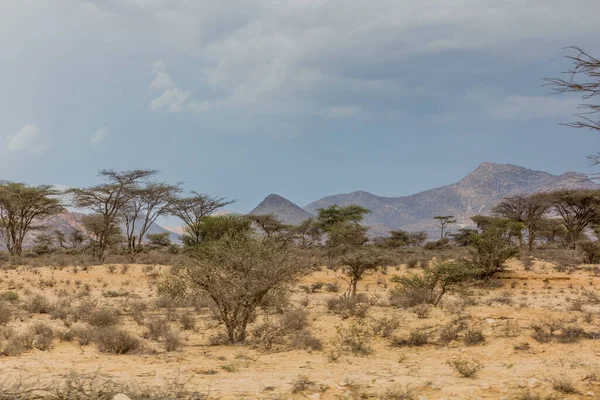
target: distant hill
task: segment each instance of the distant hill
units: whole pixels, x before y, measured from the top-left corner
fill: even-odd
[[[514,194],[528,194],[537,192],[550,191],[561,188],[596,188],[600,186],[585,179],[583,175],[571,172],[557,176],[541,171],[537,171],[509,164],[482,163],[478,168],[456,183],[404,197],[383,197],[362,191],[325,197],[308,205],[304,209],[310,213],[315,213],[317,209],[327,207],[334,204],[341,205],[355,204],[365,207],[372,212],[365,217],[365,224],[372,227],[371,234],[377,236],[393,229],[403,229],[411,231],[425,230],[433,239],[438,231],[436,223],[432,218],[438,215],[452,215],[456,217],[459,227],[472,225],[470,217],[477,214],[489,214],[494,206],[504,197]]]
[[[270,194],[255,208],[248,214],[253,215],[267,215],[271,214],[276,216],[283,223],[296,225],[309,218],[314,217],[315,216],[288,200],[276,194]]]

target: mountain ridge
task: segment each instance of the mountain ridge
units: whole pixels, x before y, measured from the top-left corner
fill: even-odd
[[[365,218],[364,223],[370,227],[370,236],[384,236],[389,230],[400,229],[415,231],[424,230],[433,238],[437,232],[437,224],[432,218],[437,215],[455,215],[458,227],[472,226],[470,217],[477,214],[490,214],[492,208],[504,197],[515,194],[528,194],[536,192],[550,191],[562,188],[600,188],[597,184],[588,180],[584,175],[573,172],[566,172],[560,175],[554,175],[547,172],[527,168],[511,164],[500,164],[483,161],[478,167],[457,182],[405,196],[392,197],[388,196],[379,196],[363,190],[358,190],[350,193],[329,195],[307,205],[302,209],[312,216],[316,215],[319,208],[325,208],[334,204],[342,206],[352,204],[363,206],[371,211]],[[273,214],[281,219],[282,215],[292,211],[288,210],[281,211],[275,207],[266,207],[262,202],[261,213]],[[269,195],[279,197],[285,201],[279,203],[298,207],[294,203],[277,195]]]

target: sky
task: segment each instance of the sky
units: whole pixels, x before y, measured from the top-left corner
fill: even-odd
[[[590,0],[249,0],[17,0],[0,2],[0,179],[71,186],[87,186],[98,183],[97,170],[149,168],[161,170],[160,180],[184,183],[185,188],[237,200],[230,210],[246,213],[272,192],[303,206],[326,195],[364,190],[383,196],[401,196],[456,182],[483,162],[509,163],[558,174],[568,171],[591,172],[586,156],[600,151],[599,135],[558,125],[570,121],[581,100],[575,96],[550,94],[542,78],[555,77],[570,67],[564,47],[574,45],[600,56],[600,1]]]

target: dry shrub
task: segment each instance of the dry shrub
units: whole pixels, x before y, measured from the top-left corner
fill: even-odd
[[[372,319],[371,326],[372,330],[375,335],[380,337],[387,338],[391,337],[393,333],[400,325],[400,320],[396,318],[392,317],[384,317],[380,318]]]
[[[444,326],[440,329],[439,334],[439,338],[438,340],[440,344],[448,344],[454,340],[458,337],[459,333],[466,329],[467,329],[467,325],[463,318],[457,318]]]
[[[139,324],[143,324],[144,320],[144,314],[147,310],[149,305],[145,302],[140,300],[135,300],[137,301],[132,301],[130,305],[130,314],[132,318],[135,322]]]
[[[485,342],[485,337],[481,329],[473,328],[467,330],[463,339],[464,343],[469,346],[471,346],[481,344]]]
[[[192,313],[188,312],[184,312],[186,313],[182,313],[179,317],[179,321],[183,330],[194,330],[196,326],[196,321],[195,317]]]
[[[165,334],[164,338],[164,342],[165,350],[169,352],[175,351],[179,349],[183,346],[180,335],[178,332],[170,331]]]
[[[292,387],[292,393],[300,393],[305,391],[309,389],[310,387],[314,386],[315,383],[308,378],[308,377],[304,375],[301,375],[293,382]]]
[[[255,346],[265,350],[270,350],[276,344],[282,344],[285,336],[285,332],[282,328],[281,324],[267,319],[266,321],[254,327],[251,331],[251,343]]]
[[[314,336],[309,332],[305,330],[302,330],[291,335],[290,342],[290,347],[293,349],[311,350],[316,351],[321,350],[323,347],[321,340]]]
[[[378,398],[382,400],[416,400],[418,399],[417,395],[414,390],[408,387],[404,387],[397,385],[392,387],[387,388],[380,394]]]
[[[575,394],[579,393],[579,392],[574,385],[573,380],[565,375],[560,375],[562,376],[552,378],[552,385],[553,389],[561,393],[566,394]]]
[[[424,319],[428,318],[431,312],[432,306],[429,304],[420,304],[415,306],[413,310],[419,319]]]
[[[70,330],[72,334],[77,340],[80,345],[83,346],[89,345],[94,339],[95,334],[94,329],[86,325],[79,325],[71,328]]]
[[[30,298],[24,303],[24,307],[26,311],[36,314],[49,314],[52,310],[52,305],[48,299],[48,298],[40,294],[36,294],[36,295]]]
[[[324,289],[326,292],[337,293],[341,290],[339,283],[335,282],[331,283],[326,283],[324,287]]]
[[[36,322],[31,328],[31,332],[34,338],[33,344],[36,349],[44,351],[48,350],[52,347],[52,343],[54,338],[54,332],[52,328],[47,323],[41,322]]]
[[[402,338],[396,337],[392,338],[391,342],[392,346],[401,347],[417,347],[427,345],[430,341],[430,333],[424,329],[420,329],[416,328],[411,330],[407,336]]]
[[[366,317],[369,306],[366,302],[368,300],[366,295],[361,293],[354,296],[345,296],[334,297],[327,300],[327,307],[330,312],[339,315],[343,318],[348,318],[352,316],[362,318]]]
[[[371,329],[363,323],[365,321],[353,321],[349,323],[347,327],[337,326],[336,329],[336,336],[334,346],[342,351],[349,352],[360,355],[367,355],[371,353],[371,346],[370,344],[372,337]]]
[[[285,311],[280,318],[281,327],[285,333],[300,331],[306,328],[309,324],[308,319],[308,313],[305,309],[297,308],[290,308]]]
[[[8,305],[1,301],[0,302],[0,325],[4,325],[8,323],[10,320],[12,316],[12,310]]]
[[[144,337],[150,340],[156,341],[162,338],[164,338],[166,334],[170,332],[170,327],[169,323],[166,319],[162,318],[157,318],[149,320],[145,323],[146,331],[144,334]]]
[[[119,312],[117,310],[109,308],[103,308],[92,311],[85,320],[92,326],[101,327],[105,327],[114,326],[118,324],[120,320]]]
[[[104,327],[99,329],[95,332],[94,339],[99,351],[103,353],[120,354],[126,354],[138,350],[141,346],[140,340],[128,332],[112,327]]]
[[[459,359],[452,359],[447,361],[447,364],[451,366],[456,372],[458,372],[461,377],[469,378],[473,378],[483,367],[478,361],[474,360],[469,360],[463,359],[457,358]]]

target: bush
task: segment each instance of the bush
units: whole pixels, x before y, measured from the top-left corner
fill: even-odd
[[[426,330],[420,329],[414,329],[409,332],[408,337],[402,338],[392,338],[392,345],[398,347],[417,347],[427,345],[429,342],[429,334]]]
[[[119,323],[120,317],[118,311],[114,309],[106,308],[101,308],[103,309],[94,310],[86,319],[89,324],[93,326],[102,327],[107,327],[116,325]]]
[[[519,253],[517,248],[504,239],[502,230],[495,228],[489,228],[482,235],[473,235],[472,245],[470,252],[470,262],[474,271],[476,271],[477,276],[482,279],[489,279],[496,273],[504,271],[506,267],[505,262]]]
[[[374,319],[372,322],[371,327],[375,335],[380,336],[384,338],[388,338],[392,336],[393,332],[400,326],[400,322],[397,318],[389,317],[382,317],[384,318]]]
[[[265,240],[240,234],[231,236],[227,234],[219,240],[209,241],[190,252],[190,256],[181,267],[174,268],[160,287],[160,292],[177,299],[186,298],[186,293],[202,291],[212,300],[215,316],[224,324],[229,341],[233,343],[246,341],[247,325],[258,307],[262,305],[265,297],[285,286],[293,283],[301,276],[309,272],[313,267],[298,257],[292,257],[291,252],[296,251],[290,246],[282,246],[281,242],[274,240]]]
[[[396,276],[391,280],[399,285],[390,291],[390,301],[393,305],[403,307],[412,307],[422,304],[427,304],[438,305],[446,293],[473,276],[473,272],[466,263],[455,261],[446,261],[448,262],[437,263],[423,272],[423,274],[415,274],[404,276]]]
[[[308,313],[305,309],[297,308],[292,308],[285,311],[281,318],[281,327],[285,333],[300,331],[304,329],[308,326]]]
[[[296,349],[313,350],[317,351],[322,349],[323,345],[320,339],[319,339],[314,336],[309,332],[305,330],[303,330],[293,334],[291,337],[290,344],[291,348]]]
[[[13,291],[6,291],[0,296],[0,300],[4,300],[10,302],[15,302],[19,300],[19,297],[17,293]]]
[[[196,321],[194,316],[192,313],[186,312],[182,314],[181,314],[179,318],[179,321],[183,330],[194,330],[196,325]]]
[[[98,329],[94,336],[94,340],[96,343],[99,351],[103,353],[120,354],[126,354],[139,349],[141,346],[140,340],[129,333],[122,330],[111,327],[106,327]]]
[[[34,346],[39,350],[45,351],[51,349],[54,336],[54,332],[52,328],[48,324],[41,322],[37,322],[32,326],[31,330],[34,337]]]
[[[470,378],[475,377],[478,372],[483,368],[479,362],[475,360],[471,360],[471,361],[463,359],[452,359],[447,362],[455,371],[459,373],[459,375],[466,378]]]
[[[465,334],[464,339],[463,339],[466,345],[471,346],[481,344],[485,342],[485,337],[480,329],[469,329]]]
[[[32,313],[39,314],[46,314],[52,312],[52,306],[49,300],[43,295],[38,294],[30,298],[25,302],[24,307],[27,311]]]
[[[589,241],[583,241],[578,244],[579,248],[584,255],[583,262],[587,264],[597,264],[600,260],[600,243],[596,241],[595,242]]]
[[[346,328],[340,326],[336,327],[336,332],[337,334],[334,346],[343,351],[350,352],[360,355],[366,355],[371,352],[371,348],[370,344],[371,340],[371,330],[361,321],[351,321]]]
[[[150,340],[154,341],[158,341],[159,339],[163,338],[170,332],[170,328],[169,323],[166,319],[161,318],[157,318],[149,321],[145,324],[147,330],[144,335],[144,337]]]
[[[553,389],[561,393],[566,394],[576,394],[580,392],[574,387],[573,380],[563,375],[558,377],[554,377],[552,380],[552,385]]]
[[[169,352],[178,350],[178,349],[182,347],[182,344],[180,336],[178,332],[177,332],[170,331],[165,334],[164,338],[164,342],[165,350]]]
[[[365,304],[367,297],[363,294],[359,294],[355,296],[345,296],[345,295],[328,299],[326,304],[329,311],[346,318],[353,316],[361,318],[365,318],[368,308],[368,304]]]
[[[76,338],[78,342],[81,346],[85,346],[89,344],[94,340],[95,334],[91,328],[87,326],[77,326],[70,329],[71,334]]]
[[[4,325],[8,323],[10,321],[12,314],[12,309],[2,302],[0,302],[0,325]]]
[[[382,400],[416,400],[418,399],[417,395],[413,389],[407,388],[403,388],[399,386],[392,386],[394,387],[387,388],[380,394],[378,398]]]

